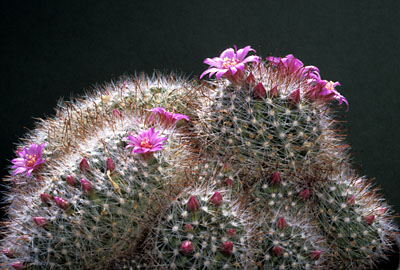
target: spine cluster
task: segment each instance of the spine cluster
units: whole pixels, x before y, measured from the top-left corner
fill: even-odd
[[[335,89],[340,83],[321,79],[318,68],[305,65],[291,54],[285,57],[268,57],[265,62],[255,55],[247,56],[253,49],[248,46],[242,49],[226,49],[220,56],[204,60],[210,67],[202,75],[216,76],[216,80],[192,81],[173,75],[135,76],[107,85],[80,99],[60,105],[54,118],[41,121],[19,144],[10,174],[5,180],[12,183],[8,195],[8,221],[3,224],[1,266],[6,269],[307,269],[367,269],[383,259],[392,242],[396,230],[389,207],[366,180],[351,170],[347,149],[332,113],[331,101],[348,104],[347,100]]]

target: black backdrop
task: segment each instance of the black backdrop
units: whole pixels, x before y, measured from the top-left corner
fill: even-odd
[[[400,213],[400,144],[398,112],[400,108],[400,52],[400,1],[219,1],[136,1],[132,0],[120,1],[12,1],[2,1],[0,13],[1,26],[0,132],[0,161],[1,175],[5,175],[13,155],[14,143],[29,129],[33,127],[33,117],[43,117],[54,114],[53,108],[59,99],[81,94],[95,84],[109,81],[123,74],[130,74],[140,70],[151,74],[154,69],[183,72],[197,77],[206,67],[202,62],[204,58],[216,56],[226,47],[251,45],[260,54],[264,56],[271,54],[282,56],[292,53],[306,64],[319,66],[322,76],[341,83],[339,90],[350,102],[350,111],[345,114],[348,142],[352,145],[354,164],[359,169],[361,174],[376,178],[376,184],[382,187],[382,192],[396,211]]]

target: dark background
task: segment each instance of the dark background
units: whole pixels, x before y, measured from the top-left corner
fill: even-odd
[[[108,82],[124,74],[131,74],[137,71],[152,73],[154,69],[181,72],[197,77],[207,66],[201,62],[204,58],[217,56],[226,47],[251,45],[263,58],[269,55],[284,56],[290,52],[307,64],[320,67],[322,77],[342,83],[339,91],[349,100],[350,108],[348,114],[343,111],[348,136],[347,140],[353,149],[354,166],[359,168],[360,174],[376,179],[376,184],[382,187],[382,193],[396,211],[400,213],[400,144],[398,112],[400,108],[400,52],[400,1],[188,1],[33,1],[2,1],[0,12],[1,41],[0,152],[1,175],[7,174],[7,169],[13,156],[14,144],[28,129],[33,128],[34,118],[53,114],[58,99],[82,94],[96,83]]]

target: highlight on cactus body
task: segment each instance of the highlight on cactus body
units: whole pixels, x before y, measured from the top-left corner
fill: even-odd
[[[198,80],[175,75],[131,76],[108,84],[81,98],[59,105],[55,116],[39,122],[36,128],[20,140],[9,174],[3,180],[9,182],[6,198],[8,218],[2,225],[0,266],[5,269],[368,269],[385,260],[398,231],[393,222],[393,212],[368,180],[360,176],[351,168],[348,147],[342,139],[343,135],[334,116],[335,104],[349,106],[347,99],[336,89],[340,83],[322,79],[318,67],[305,65],[291,54],[284,57],[268,57],[263,61],[249,45],[239,50],[235,47],[224,50],[218,57],[204,59],[210,67],[203,72]]]

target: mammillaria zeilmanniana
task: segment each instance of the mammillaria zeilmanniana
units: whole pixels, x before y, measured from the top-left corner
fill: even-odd
[[[228,48],[219,57],[207,58],[204,62],[210,66],[200,77],[215,75],[216,79],[198,81],[185,79],[175,75],[160,75],[127,77],[98,89],[95,93],[60,106],[55,117],[42,121],[20,143],[9,174],[4,180],[12,182],[8,194],[8,219],[3,225],[1,265],[7,269],[364,269],[373,267],[379,260],[385,259],[385,250],[390,249],[396,230],[390,208],[366,180],[355,173],[348,159],[348,147],[344,144],[332,111],[331,100],[349,106],[347,99],[336,90],[339,83],[321,79],[318,67],[306,66],[292,55],[281,57],[268,57],[264,62],[259,56],[247,54],[254,51],[249,45],[241,49]]]

